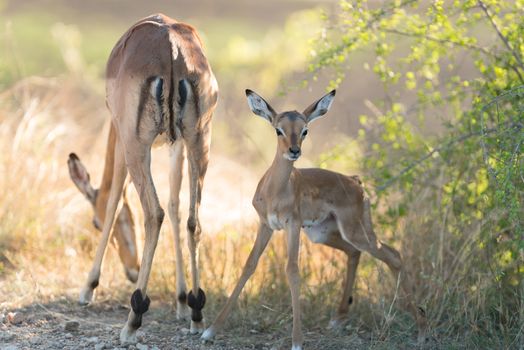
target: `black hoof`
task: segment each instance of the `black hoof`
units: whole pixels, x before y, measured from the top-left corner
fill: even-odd
[[[192,291],[190,291],[187,297],[187,302],[188,306],[192,309],[192,316],[191,314],[192,321],[196,322],[200,322],[203,320],[203,316],[201,310],[202,310],[204,306],[206,301],[206,297],[204,291],[200,288],[199,287],[198,295],[195,297]]]
[[[136,289],[133,293],[131,297],[131,305],[132,309],[135,314],[135,319],[131,322],[131,326],[135,329],[140,328],[142,321],[142,315],[149,310],[150,300],[147,294],[144,299],[140,289]]]

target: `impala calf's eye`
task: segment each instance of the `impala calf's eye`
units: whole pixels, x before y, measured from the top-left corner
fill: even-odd
[[[308,131],[307,129],[306,129],[302,131],[301,137],[303,138],[307,135]]]
[[[277,136],[281,136],[283,135],[283,131],[281,129],[277,128],[275,129],[276,131]]]

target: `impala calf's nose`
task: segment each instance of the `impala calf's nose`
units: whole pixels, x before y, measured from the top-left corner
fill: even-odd
[[[292,146],[289,148],[289,152],[294,155],[298,155],[300,152],[300,148],[297,146]]]

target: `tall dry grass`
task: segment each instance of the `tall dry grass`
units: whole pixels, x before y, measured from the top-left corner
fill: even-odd
[[[66,76],[54,79],[32,78],[23,80],[0,94],[0,287],[0,310],[52,301],[63,296],[75,300],[89,270],[99,235],[91,223],[91,207],[69,180],[66,163],[68,152],[78,152],[90,171],[95,187],[100,178],[108,118],[101,95],[80,80]],[[504,298],[519,297],[493,288],[490,273],[477,263],[487,251],[479,248],[480,227],[490,219],[474,220],[459,233],[446,231],[446,222],[457,219],[452,203],[442,203],[437,211],[430,187],[418,195],[407,210],[408,214],[397,229],[376,230],[379,237],[399,249],[417,288],[417,298],[426,309],[436,346],[444,348],[519,348],[518,333],[510,314],[503,310],[489,309],[494,305],[504,305]],[[204,232],[201,248],[202,284],[208,295],[207,316],[210,320],[217,313],[238,277],[254,241],[256,218],[249,202],[260,174],[222,154],[213,154],[203,193],[202,220]],[[413,321],[395,301],[396,285],[385,266],[364,254],[359,267],[350,321],[339,333],[329,333],[330,344],[343,344],[353,335],[363,335],[376,348],[404,347],[415,332]],[[270,333],[287,340],[291,319],[290,299],[285,274],[285,241],[282,233],[276,233],[255,274],[246,287],[229,324],[236,338],[252,336],[253,332]],[[340,253],[302,239],[300,258],[304,323],[309,339],[317,337],[320,345],[325,334],[325,328],[340,297],[346,258]],[[151,276],[149,292],[154,302],[174,304],[175,266],[170,225],[167,220],[163,226]],[[115,250],[110,248],[103,269],[97,298],[126,304],[133,286],[126,280]],[[154,153],[153,172],[162,203],[167,203],[167,185],[166,150]],[[187,207],[187,182],[182,191],[183,217]],[[135,213],[140,212],[136,196],[130,190]],[[500,322],[494,322],[494,313],[500,316]]]
[[[99,234],[91,225],[91,208],[69,179],[66,165],[67,153],[77,151],[86,163],[96,186],[101,173],[108,115],[103,106],[103,97],[73,78],[61,77],[54,79],[31,78],[21,81],[0,95],[0,146],[3,151],[0,160],[0,231],[1,273],[0,294],[5,297],[0,303],[0,309],[7,309],[49,301],[64,296],[75,300],[90,267]],[[236,281],[254,241],[256,222],[253,209],[247,208],[260,174],[253,173],[247,168],[222,155],[214,154],[206,180],[202,213],[205,233],[201,245],[202,285],[209,294],[208,317],[215,315]],[[246,287],[231,321],[231,326],[241,330],[239,336],[253,328],[260,331],[279,332],[285,337],[291,320],[290,300],[285,274],[285,235],[276,234],[263,257],[257,271]],[[305,326],[311,330],[323,329],[338,303],[344,274],[345,258],[341,253],[310,243],[303,239],[301,245],[302,294]],[[391,324],[395,325],[397,337],[410,335],[413,327],[411,319],[400,309],[391,306],[396,286],[385,267],[375,261],[364,257],[361,262],[355,295],[355,317],[349,327],[385,334]],[[167,221],[163,226],[150,283],[150,293],[154,301],[174,302],[174,287],[175,275],[173,245],[170,226]],[[126,303],[133,286],[126,281],[115,251],[110,248],[103,269],[97,299]],[[153,169],[161,197],[167,198],[166,155],[161,151],[154,155]],[[187,204],[187,186],[183,186],[182,202]],[[140,213],[135,196],[131,195],[135,212]]]

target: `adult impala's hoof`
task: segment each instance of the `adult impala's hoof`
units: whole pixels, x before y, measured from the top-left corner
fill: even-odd
[[[203,319],[199,322],[191,321],[190,329],[190,333],[193,334],[200,334],[204,332],[205,328],[205,323]]]
[[[301,350],[303,349],[301,345],[292,345],[292,346],[291,350]]]
[[[137,333],[136,329],[133,329],[126,324],[120,333],[120,341],[121,345],[124,345],[135,344],[138,342],[137,339]]]
[[[187,321],[190,319],[191,311],[187,304],[188,303],[185,303],[177,301],[176,314],[176,315],[177,320],[182,320]]]
[[[79,299],[78,301],[80,305],[87,305],[91,303],[94,299],[94,289],[90,287],[85,287],[81,290],[80,294]]]
[[[204,343],[207,342],[211,342],[213,341],[216,334],[215,329],[214,331],[213,327],[208,327],[202,334],[201,339]]]

